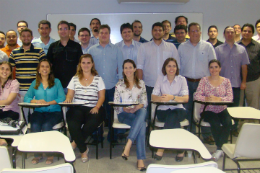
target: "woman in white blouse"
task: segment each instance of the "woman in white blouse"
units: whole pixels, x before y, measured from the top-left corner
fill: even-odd
[[[136,141],[137,151],[137,169],[141,171],[145,171],[146,169],[143,160],[146,159],[145,146],[146,124],[146,120],[145,122],[147,111],[146,112],[147,102],[147,95],[145,86],[144,81],[137,78],[136,65],[133,60],[126,59],[123,64],[123,79],[116,84],[114,98],[114,102],[138,102],[139,104],[135,106],[123,108],[115,108],[118,115],[119,122],[127,124],[131,126],[131,128],[128,136],[128,140],[126,145],[122,154],[122,159],[128,160],[129,155],[131,146],[134,141]]]
[[[74,150],[77,146],[81,153],[82,162],[87,162],[89,149],[85,143],[86,138],[92,134],[104,119],[104,115],[105,111],[102,105],[105,99],[105,86],[103,81],[95,69],[93,58],[90,54],[85,54],[80,57],[76,75],[72,78],[68,86],[68,93],[66,97],[65,103],[71,103],[74,98],[74,102],[78,102],[85,103],[81,106],[78,106],[70,108],[67,113],[67,120],[70,134],[73,141],[71,144]]]

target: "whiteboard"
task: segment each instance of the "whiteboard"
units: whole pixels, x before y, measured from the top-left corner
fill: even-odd
[[[52,23],[52,28],[51,37],[57,40],[59,40],[57,29],[57,25],[61,20],[65,20],[72,23],[76,24],[77,28],[76,35],[75,33],[75,38],[78,39],[78,30],[83,27],[86,27],[90,29],[89,25],[92,18],[97,18],[101,20],[101,24],[108,24],[111,29],[111,33],[110,38],[112,43],[116,43],[122,40],[120,30],[120,26],[124,23],[131,23],[135,20],[141,20],[143,27],[142,37],[149,41],[152,37],[151,32],[152,25],[156,22],[161,22],[164,20],[169,20],[172,25],[172,33],[175,26],[175,17],[182,15],[187,17],[189,23],[196,22],[200,24],[203,29],[203,13],[109,13],[103,14],[105,13],[99,14],[47,14],[47,19]]]

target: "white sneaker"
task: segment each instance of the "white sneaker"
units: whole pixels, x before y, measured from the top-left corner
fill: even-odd
[[[222,150],[218,150],[214,153],[213,153],[212,157],[214,161],[218,161],[221,156],[223,155],[223,151]]]

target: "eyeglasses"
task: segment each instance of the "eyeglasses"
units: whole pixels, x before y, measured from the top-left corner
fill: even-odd
[[[80,37],[89,37],[91,35],[80,35]]]

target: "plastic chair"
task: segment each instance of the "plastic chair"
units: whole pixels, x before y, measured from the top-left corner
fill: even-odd
[[[5,168],[11,168],[11,164],[8,151],[7,148],[8,147],[0,146],[0,170],[4,169]]]
[[[225,171],[236,170],[240,173],[240,170],[249,170],[260,169],[259,167],[257,168],[240,168],[240,166],[239,162],[244,161],[259,161],[260,159],[260,131],[260,124],[249,123],[245,123],[242,127],[236,142],[236,144],[225,144],[221,147],[224,152],[223,165],[222,170]],[[237,169],[225,169],[225,164],[226,156],[227,156],[235,162],[237,166]]]

